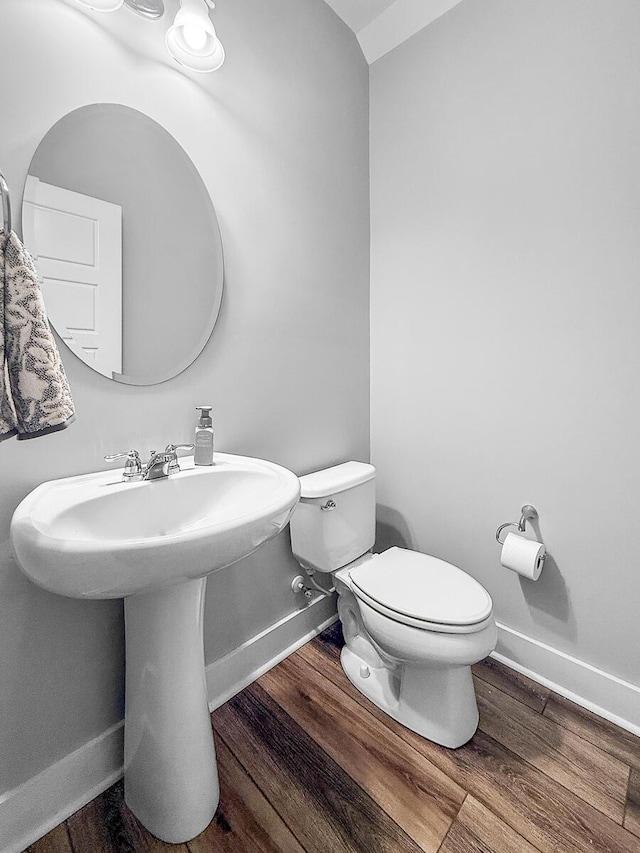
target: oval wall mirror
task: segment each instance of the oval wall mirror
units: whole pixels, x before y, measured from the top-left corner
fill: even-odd
[[[65,116],[48,131],[35,152],[26,180],[22,216],[24,243],[35,259],[42,281],[43,295],[51,325],[73,353],[102,375],[126,384],[153,385],[177,376],[197,358],[211,335],[220,308],[223,286],[223,258],[220,231],[211,198],[194,164],[174,138],[157,123],[139,111],[118,104],[96,104],[79,108]]]

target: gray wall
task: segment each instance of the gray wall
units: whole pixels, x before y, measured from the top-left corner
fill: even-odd
[[[214,20],[227,51],[227,62],[218,74],[189,77],[168,63],[162,39],[170,18],[151,25],[124,9],[112,16],[87,13],[70,0],[2,0],[0,7],[0,54],[12,80],[3,88],[0,142],[0,163],[15,196],[19,196],[32,154],[48,128],[67,112],[89,102],[120,102],[147,113],[171,132],[193,160],[215,200],[225,249],[226,290],[216,331],[200,359],[182,375],[163,385],[139,389],[109,382],[68,354],[63,355],[77,406],[77,423],[64,432],[33,441],[0,444],[0,793],[15,786],[114,723],[122,711],[122,618],[120,602],[76,602],[41,592],[23,578],[12,557],[8,538],[10,517],[17,503],[42,480],[101,469],[103,454],[136,446],[145,452],[166,442],[190,440],[197,403],[213,404],[218,449],[268,458],[301,473],[351,458],[368,459],[368,429],[368,71],[354,37],[321,0],[237,0],[218,4]],[[287,587],[297,567],[291,556],[287,532],[249,559],[209,580],[206,616],[206,657],[210,662],[301,605]],[[169,0],[168,15],[175,15],[178,0]]]
[[[378,466],[383,540],[401,540],[460,565],[484,583],[494,597],[498,618],[513,628],[624,679],[640,685],[638,602],[640,598],[639,452],[640,184],[640,7],[635,0],[466,0],[371,67],[372,329],[372,461]],[[499,523],[516,519],[525,501],[539,507],[541,533],[552,556],[538,584],[527,583],[501,567],[494,533]]]

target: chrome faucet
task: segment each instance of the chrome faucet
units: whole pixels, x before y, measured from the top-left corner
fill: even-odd
[[[136,450],[131,450],[127,452],[122,452],[104,456],[105,461],[111,461],[120,458],[126,458],[125,466],[123,471],[122,480],[128,482],[143,480],[144,474],[142,463],[139,454]]]
[[[151,480],[165,478],[172,474],[180,472],[180,468],[177,455],[177,450],[194,450],[194,444],[175,445],[173,444],[168,444],[164,451],[151,451],[150,458],[145,467],[144,480]]]
[[[146,464],[143,479],[148,480],[167,478],[169,474],[169,466],[171,462],[177,458],[175,453],[169,453],[165,451],[159,451],[151,450],[150,457]]]
[[[177,454],[177,450],[194,450],[194,444],[184,444],[180,445],[168,444],[164,451],[151,451],[149,460],[146,465],[142,464],[139,454],[136,450],[109,455],[104,457],[107,462],[124,457],[126,458],[122,479],[127,482],[146,480],[162,479],[179,472],[180,468]]]

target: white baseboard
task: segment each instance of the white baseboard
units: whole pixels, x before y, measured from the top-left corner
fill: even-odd
[[[557,693],[640,737],[640,687],[632,684],[502,624],[498,623],[498,644],[492,656],[506,665],[542,684]]]
[[[18,787],[0,795],[0,853],[19,853],[112,785],[123,775],[123,723],[120,722]],[[304,609],[290,614],[252,638],[240,647],[206,668],[209,701],[212,709],[223,703],[337,619],[335,598],[318,596]]]
[[[0,795],[0,852],[5,853],[20,853],[37,840],[105,790],[122,776],[124,723],[120,722],[89,742],[88,742],[18,787]]]
[[[291,654],[335,621],[337,617],[335,596],[326,597],[319,595],[305,608],[289,614],[206,668],[206,676],[210,710],[214,710]]]

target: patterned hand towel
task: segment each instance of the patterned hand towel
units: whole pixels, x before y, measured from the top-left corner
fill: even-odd
[[[4,311],[4,246],[7,241],[4,231],[0,228],[0,442],[17,434],[17,420],[11,396],[8,373],[5,356]]]
[[[15,233],[11,232],[4,240],[3,265],[4,275],[0,282],[4,284],[4,356],[8,375],[10,395],[15,413],[19,440],[32,438],[63,429],[75,420],[75,413],[68,383],[56,344],[48,324],[35,264]],[[3,399],[7,396],[5,385]]]

